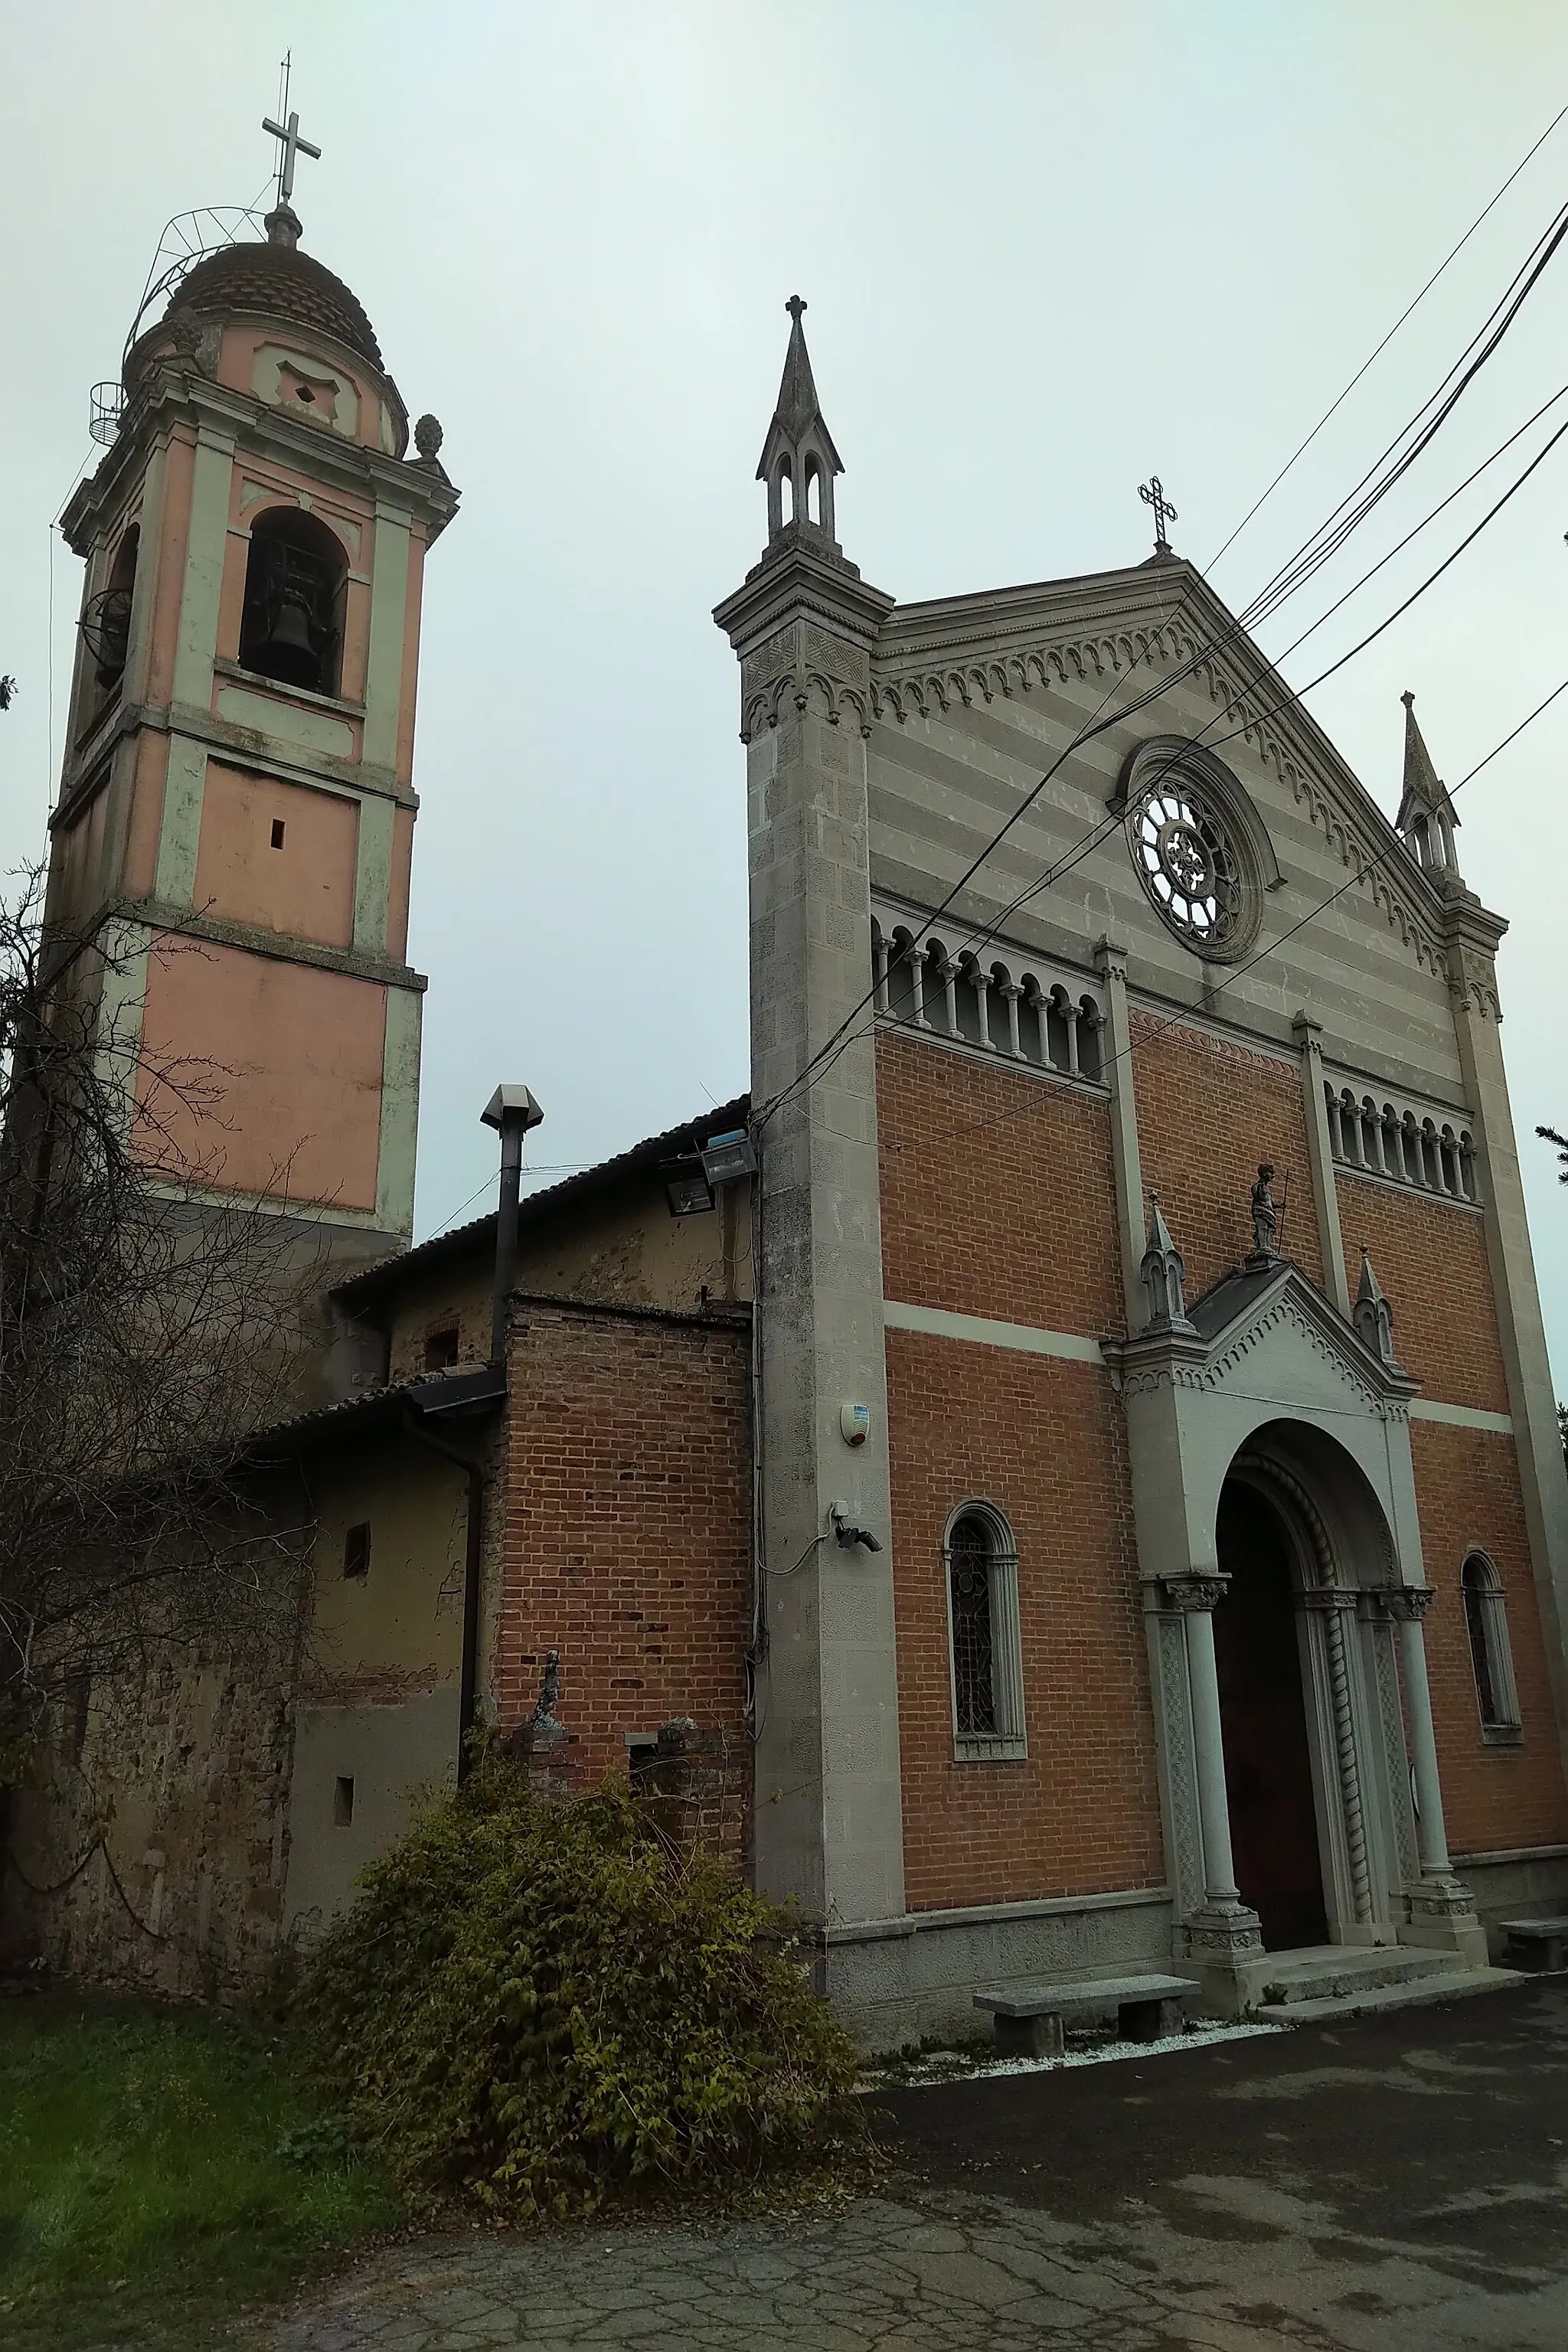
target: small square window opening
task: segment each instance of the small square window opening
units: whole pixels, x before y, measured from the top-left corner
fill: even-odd
[[[426,1336],[424,1347],[424,1369],[427,1373],[441,1370],[458,1364],[459,1350],[459,1332],[458,1327],[447,1327]]]
[[[270,833],[270,845],[275,850],[281,849],[284,845],[285,834],[285,821],[278,818],[271,821]]]
[[[365,1522],[352,1526],[345,1534],[342,1573],[345,1578],[363,1578],[368,1575],[371,1558],[371,1523]]]
[[[338,1776],[335,1782],[333,1803],[333,1822],[335,1826],[345,1827],[352,1825],[354,1801],[354,1781],[353,1776]]]

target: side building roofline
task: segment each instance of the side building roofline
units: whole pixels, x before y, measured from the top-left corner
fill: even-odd
[[[583,1203],[668,1160],[694,1156],[711,1137],[747,1123],[752,1101],[747,1092],[694,1118],[643,1140],[621,1153],[522,1198],[519,1209],[520,1230]],[[413,1247],[392,1254],[331,1286],[328,1296],[349,1315],[362,1316],[395,1293],[406,1277],[432,1272],[485,1250],[493,1251],[497,1213],[493,1210]]]
[[[298,1452],[401,1423],[406,1410],[427,1421],[458,1413],[469,1417],[504,1402],[508,1386],[505,1364],[489,1362],[458,1367],[384,1384],[255,1433],[247,1442],[243,1452],[252,1462],[278,1462]],[[662,1325],[701,1330],[750,1328],[752,1312],[748,1301],[712,1306],[698,1311],[592,1299],[568,1294],[514,1291],[508,1295],[515,1305],[594,1319]]]

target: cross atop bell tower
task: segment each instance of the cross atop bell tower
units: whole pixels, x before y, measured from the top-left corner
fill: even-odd
[[[303,227],[291,205],[295,163],[300,154],[320,161],[322,149],[300,134],[298,111],[287,111],[291,77],[291,52],[288,52],[281,66],[279,113],[287,118],[283,121],[263,117],[261,128],[279,142],[277,174],[277,205],[265,222],[270,243],[297,247]]]

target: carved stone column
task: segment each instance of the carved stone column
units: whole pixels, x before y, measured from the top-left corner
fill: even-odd
[[[1396,1622],[1416,1806],[1416,1834],[1421,1878],[1406,1890],[1411,1912],[1404,1940],[1453,1949],[1472,1965],[1485,1966],[1488,1948],[1469,1890],[1453,1874],[1447,1842],[1422,1623],[1435,1593],[1429,1586],[1395,1586],[1380,1594],[1381,1604]]]
[[[1262,1948],[1258,1916],[1242,1903],[1235,1882],[1212,1612],[1227,1591],[1228,1579],[1216,1573],[1166,1578],[1163,1588],[1168,1605],[1181,1613],[1184,1624],[1197,1801],[1203,1850],[1204,1906],[1187,1923],[1193,1957],[1211,1963]]]
[[[1369,1929],[1374,1912],[1366,1811],[1351,1676],[1354,1629],[1362,1595],[1359,1587],[1309,1586],[1299,1595],[1299,1603],[1321,1622],[1323,1635],[1322,1658],[1327,1676],[1327,1711],[1331,1725],[1352,1910],[1356,1928]]]

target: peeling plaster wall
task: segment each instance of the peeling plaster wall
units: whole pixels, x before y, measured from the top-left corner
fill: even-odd
[[[62,1720],[19,1801],[14,1843],[22,1874],[18,1906],[44,1958],[60,1974],[176,1997],[230,1999],[258,1990],[278,1963],[293,1731],[291,1656],[269,1675],[216,1654],[186,1666],[167,1665],[92,1694],[79,1749],[77,1720]]]
[[[284,1919],[290,1938],[309,1943],[348,1897],[359,1872],[405,1829],[423,1791],[452,1784],[457,1766],[468,1484],[458,1466],[399,1433],[321,1457],[309,1471],[318,1523],[312,1561],[311,1619],[298,1705]],[[370,1528],[369,1568],[362,1577],[343,1574],[348,1530],[358,1525]],[[351,1816],[342,1819],[342,1782],[353,1783]],[[477,1434],[466,1432],[458,1442],[474,1445]]]

